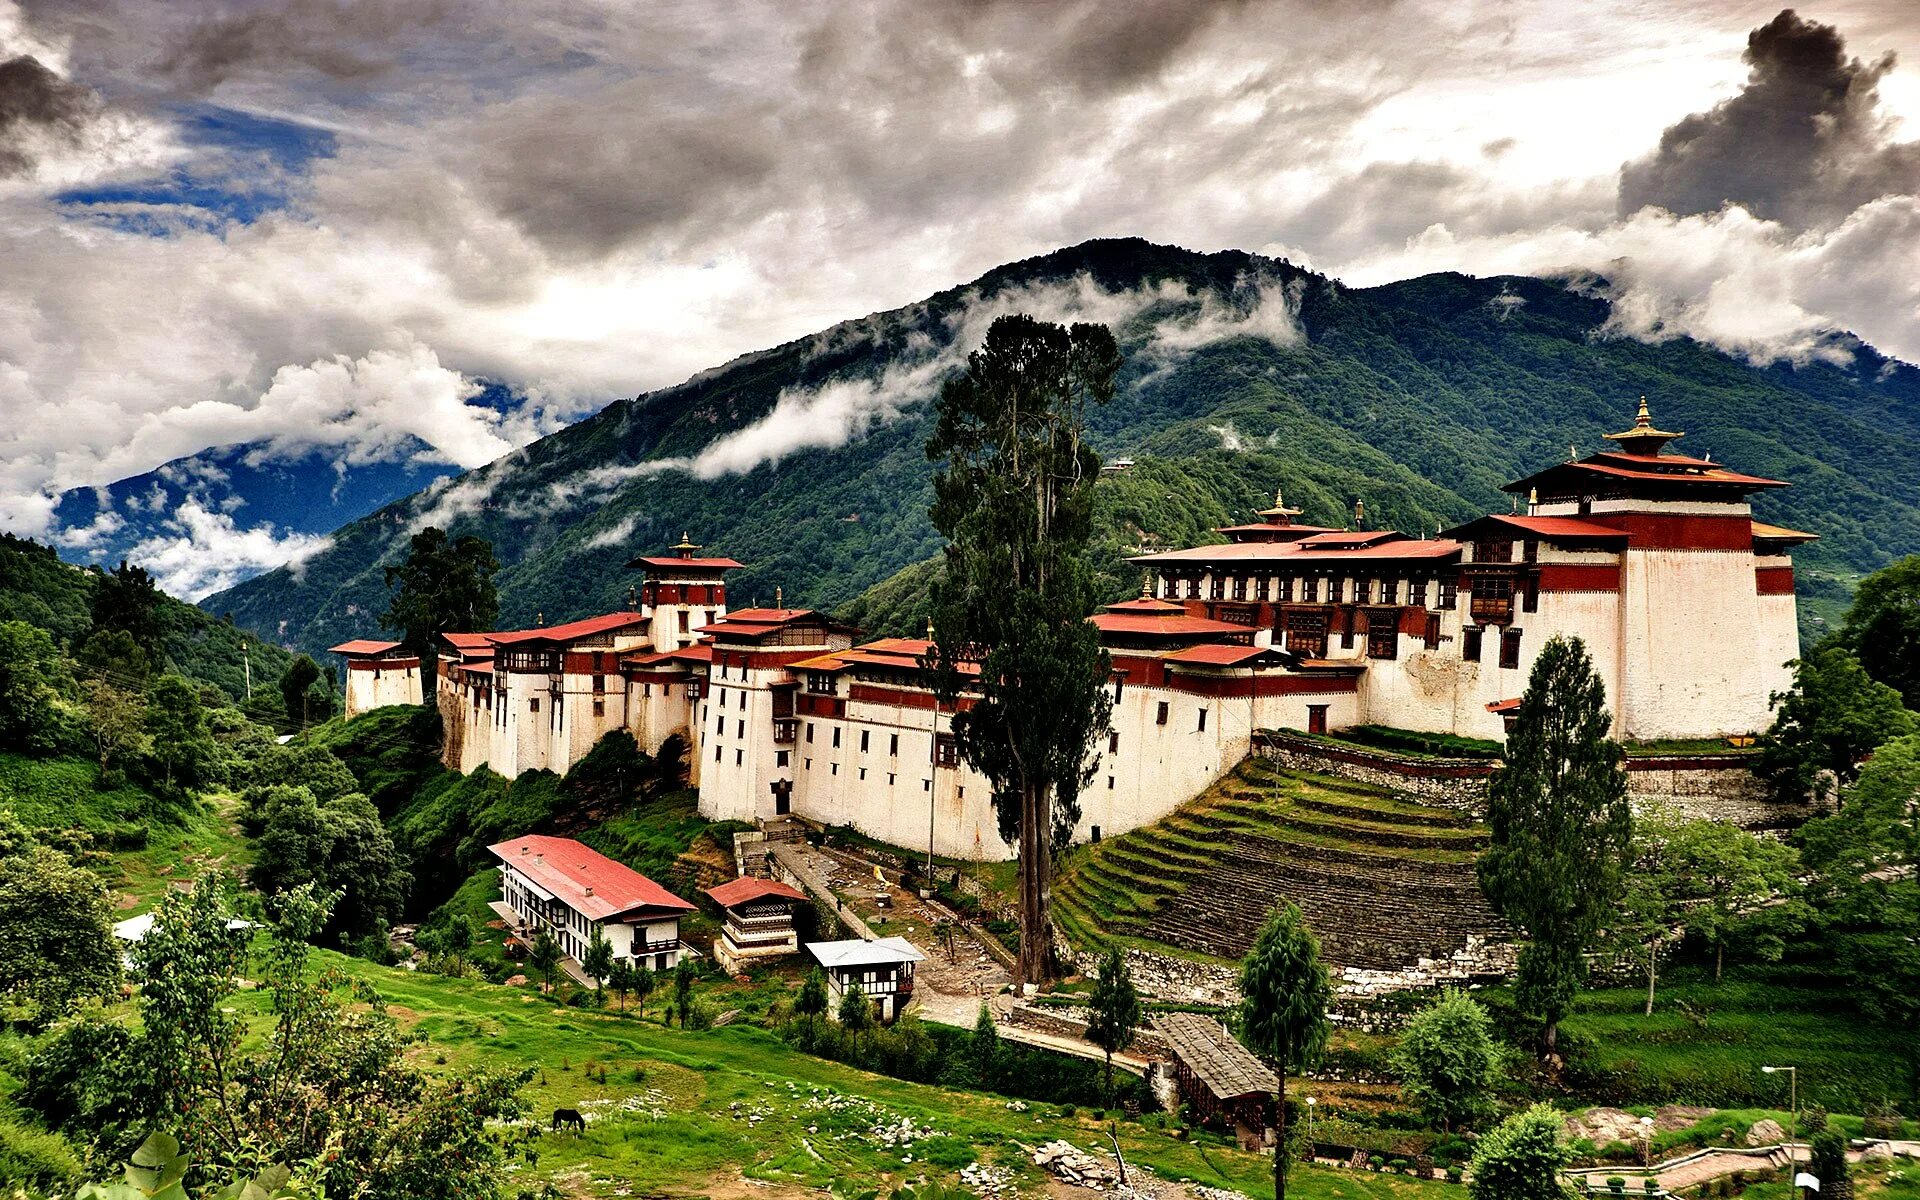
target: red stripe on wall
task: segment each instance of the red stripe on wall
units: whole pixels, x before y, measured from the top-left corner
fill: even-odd
[[[1793,567],[1789,566],[1756,567],[1756,593],[1762,595],[1791,595],[1794,591]]]
[[[1591,514],[1584,519],[1629,533],[1631,549],[1750,550],[1752,545],[1751,518],[1743,515],[1715,516],[1637,513]]]
[[[1350,694],[1357,691],[1358,677],[1353,675],[1326,676],[1279,675],[1256,679],[1255,694],[1261,696],[1312,694]],[[1188,694],[1221,697],[1246,697],[1248,693],[1246,677],[1230,678],[1169,673],[1166,687]]]
[[[1544,592],[1617,592],[1621,590],[1621,567],[1616,564],[1544,564],[1539,567],[1539,591]]]

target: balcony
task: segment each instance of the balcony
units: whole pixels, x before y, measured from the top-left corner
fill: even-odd
[[[1482,596],[1476,593],[1470,599],[1470,614],[1474,623],[1484,625],[1491,624],[1503,625],[1511,623],[1514,607],[1514,601],[1511,595]]]

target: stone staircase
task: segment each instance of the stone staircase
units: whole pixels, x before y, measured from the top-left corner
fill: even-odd
[[[1075,852],[1055,887],[1061,924],[1078,946],[1098,946],[1114,936],[1228,961],[1244,956],[1271,906],[1284,896],[1300,906],[1331,964],[1389,971],[1426,959],[1447,959],[1473,938],[1505,938],[1511,934],[1481,896],[1472,865],[1487,833],[1461,813],[1416,803],[1346,780],[1287,772],[1262,759],[1250,759],[1200,798],[1153,825]]]

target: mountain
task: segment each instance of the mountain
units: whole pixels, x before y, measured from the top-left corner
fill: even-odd
[[[1662,425],[1687,431],[1684,449],[1795,485],[1756,500],[1761,519],[1821,534],[1799,557],[1807,620],[1832,619],[1858,575],[1920,547],[1920,371],[1853,342],[1850,361],[1757,366],[1682,337],[1650,343],[1611,335],[1603,285],[1442,274],[1356,290],[1287,263],[1240,252],[1201,254],[1136,240],[1096,241],[999,268],[964,286],[735,361],[674,387],[626,400],[487,466],[388,505],[337,530],[328,549],[211,597],[205,606],[305,650],[371,631],[387,599],[380,568],[399,559],[411,532],[430,523],[491,539],[501,562],[502,622],[556,620],[617,606],[633,579],[623,562],[685,533],[748,565],[734,576],[734,603],[770,602],[778,586],[789,602],[844,610],[874,632],[909,629],[938,539],[927,522],[929,399],[1001,312],[1109,323],[1128,354],[1118,397],[1090,419],[1101,452],[1136,460],[1100,483],[1101,565],[1116,596],[1139,584],[1120,557],[1137,547],[1193,543],[1265,504],[1279,485],[1312,522],[1343,525],[1360,498],[1372,526],[1425,531],[1512,503],[1499,486],[1623,426],[1644,394]]]
[[[272,689],[292,658],[288,652],[194,606],[162,594],[158,612],[166,663],[183,675],[215,685],[236,701],[246,696],[249,666],[254,686]],[[86,635],[91,623],[91,602],[101,572],[61,561],[50,547],[0,532],[0,621],[22,621],[50,631],[58,642],[69,649]]]

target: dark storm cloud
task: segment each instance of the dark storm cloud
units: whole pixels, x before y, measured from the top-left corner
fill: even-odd
[[[50,137],[75,145],[98,105],[90,89],[64,80],[31,55],[20,55],[0,62],[0,178],[23,175],[31,171],[35,163],[34,142]]]
[[[296,0],[280,5],[243,4],[205,15],[177,30],[156,67],[159,73],[192,90],[207,91],[233,76],[262,71],[276,72],[304,68],[336,81],[365,82],[396,67],[403,34],[438,21],[443,8],[439,3],[395,4],[388,0]]]
[[[1651,204],[1682,216],[1715,211],[1727,203],[1741,204],[1757,215],[1801,227],[1829,225],[1882,195],[1913,194],[1920,185],[1920,143],[1892,143],[1887,119],[1879,112],[1878,83],[1895,65],[1891,52],[1870,64],[1849,56],[1838,29],[1805,19],[1789,9],[1750,33],[1744,60],[1752,69],[1743,91],[1706,112],[1693,114],[1666,130],[1654,155],[1623,167],[1617,208],[1625,216]]]

